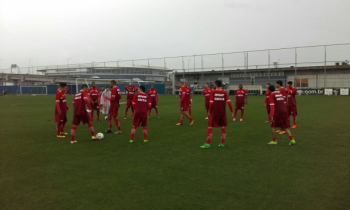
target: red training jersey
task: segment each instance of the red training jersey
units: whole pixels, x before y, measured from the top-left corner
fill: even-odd
[[[119,108],[120,104],[119,106],[119,102],[121,98],[121,94],[120,89],[116,86],[114,86],[111,90],[110,106],[113,107]]]
[[[132,86],[128,85],[124,87],[126,88],[125,89],[127,92],[127,100],[133,100],[135,93],[138,89],[136,86],[130,87]]]
[[[58,89],[56,92],[56,100],[55,113],[60,113],[64,114],[66,113],[68,108],[67,106],[65,93],[61,91]]]
[[[188,95],[187,98],[187,103],[190,104],[191,104],[191,96],[192,90],[190,86],[187,86],[187,90],[186,94]]]
[[[284,117],[288,117],[288,111],[287,113],[286,103],[282,93],[279,91],[275,91],[271,93],[269,97],[270,105],[270,117],[280,117],[278,118]]]
[[[91,111],[91,107],[89,103],[88,102],[88,95],[85,91],[81,90],[76,94],[75,95],[73,100],[74,114],[75,115],[86,115],[87,113],[86,109],[86,105],[88,106]]]
[[[283,96],[283,97],[286,102],[286,91],[284,87],[280,87],[279,90],[279,91]]]
[[[237,89],[235,94],[236,96],[236,103],[245,103],[245,98],[247,94],[247,90],[243,89]]]
[[[132,105],[133,103],[134,112],[135,116],[140,117],[147,117],[147,113],[148,111],[151,107],[151,100],[150,96],[142,92],[140,93],[135,94],[133,100]]]
[[[184,86],[183,85],[180,89],[180,103],[187,103],[188,101],[187,88]]]
[[[226,102],[227,104],[228,102],[231,113],[233,111],[229,96],[228,96],[227,92],[221,89],[214,89],[216,90],[212,90],[210,97],[210,105],[209,112],[211,117],[217,118],[224,117],[226,118]]]
[[[151,102],[156,104],[158,99],[158,94],[156,89],[149,89],[147,93],[150,98],[151,98]]]
[[[212,89],[208,88],[209,89],[204,89],[203,92],[204,98],[205,96],[205,101],[209,101],[210,100],[210,96],[212,91]]]
[[[270,103],[269,98],[270,94],[271,93],[267,90],[266,89],[265,96],[265,102],[268,106]]]
[[[288,105],[291,106],[291,105],[294,106],[296,105],[295,94],[296,96],[296,89],[294,88],[289,88],[288,86],[287,90],[288,100]]]
[[[88,94],[93,102],[98,100],[99,98],[99,92],[100,92],[97,88],[91,87],[93,88],[88,89]]]

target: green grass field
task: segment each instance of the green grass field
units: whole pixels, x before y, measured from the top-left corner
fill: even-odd
[[[229,120],[227,131],[226,149],[216,147],[220,140],[220,129],[214,129],[211,149],[207,150],[198,149],[206,140],[207,121],[205,119],[204,102],[203,96],[195,96],[193,106],[194,125],[189,127],[189,121],[185,120],[183,126],[174,126],[179,120],[178,96],[160,96],[159,110],[161,119],[151,118],[148,123],[149,143],[142,143],[142,128],[137,129],[134,144],[128,143],[132,123],[131,119],[125,120],[120,117],[123,135],[108,134],[103,141],[92,141],[86,125],[79,125],[76,135],[77,144],[71,145],[69,138],[59,139],[55,137],[54,108],[54,96],[10,96],[0,98],[0,156],[0,181],[0,209],[177,209],[345,209],[350,209],[350,135],[349,131],[350,119],[350,97],[318,96],[298,96],[298,128],[291,131],[297,142],[296,146],[288,146],[288,136],[278,135],[278,146],[266,145],[271,139],[269,124],[265,124],[266,114],[263,104],[264,97],[253,96],[249,98],[243,122]],[[94,123],[95,132],[104,132],[108,125],[107,121],[100,123]],[[69,111],[66,132],[70,132],[73,111]],[[72,96],[68,96],[68,103],[71,108]],[[121,106],[120,116],[124,114],[124,105]]]

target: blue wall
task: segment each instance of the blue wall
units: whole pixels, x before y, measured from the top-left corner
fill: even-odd
[[[35,86],[32,86],[28,87],[22,87],[22,94],[30,94],[31,89],[32,90],[34,95],[35,94],[44,94],[46,90],[42,87]],[[20,91],[19,86],[0,86],[0,93],[2,94],[4,89],[7,89],[7,93],[10,94],[20,94]],[[160,95],[161,94],[165,94],[165,84],[153,84]],[[46,85],[47,87],[48,94],[55,94],[57,89],[58,89],[58,85]],[[70,94],[72,94],[76,93],[76,85],[68,85],[68,88],[70,92]],[[117,86],[122,90],[120,91],[124,92],[126,84],[117,84]],[[149,89],[152,84],[143,84],[144,87],[145,85],[146,91]],[[98,84],[100,85],[96,85],[98,89],[102,86],[109,86],[109,84],[104,85],[102,84]]]

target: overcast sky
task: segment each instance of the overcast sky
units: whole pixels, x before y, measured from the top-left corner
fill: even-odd
[[[70,63],[80,63],[123,60],[130,59],[227,52],[261,49],[339,43],[350,43],[350,0],[101,0],[97,1],[83,0],[0,0],[0,49],[1,69],[8,68],[12,64],[16,64],[22,67],[28,66],[29,59],[33,58],[31,65],[37,66],[63,64],[67,64],[67,59],[71,58]],[[336,58],[329,59],[350,59],[350,46],[338,48]],[[273,55],[272,61],[279,59],[279,55]],[[308,53],[304,54],[301,59],[307,60]],[[156,62],[150,65],[161,65]]]

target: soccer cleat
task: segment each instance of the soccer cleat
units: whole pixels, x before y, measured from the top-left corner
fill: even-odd
[[[240,121],[243,121],[243,118],[240,118]]]
[[[265,123],[269,123],[271,122],[267,120],[266,122],[265,120]]]
[[[57,135],[57,138],[65,138],[65,136],[61,135]]]
[[[152,117],[148,116],[148,119]]]
[[[207,149],[211,148],[210,144],[205,144],[199,147],[202,149]]]
[[[96,140],[97,138],[94,136],[91,137],[92,140]]]
[[[158,120],[160,117],[161,116],[157,116]]]
[[[220,148],[224,148],[225,147],[224,144],[220,144],[218,145]]]
[[[149,140],[144,140],[144,143],[147,143],[148,141]]]
[[[115,134],[121,134],[122,132],[123,131],[119,130],[115,132],[113,133]]]
[[[296,127],[296,125],[293,125],[292,128],[295,129]]]
[[[204,119],[208,120],[210,118],[207,117]]]
[[[125,116],[124,120],[128,119],[126,118]]]
[[[70,142],[72,144],[77,143],[77,141],[75,140]]]
[[[279,134],[282,134],[280,135],[285,134],[287,133],[284,131],[280,131]]]
[[[131,140],[130,139],[129,143],[133,143],[135,141]]]
[[[267,144],[271,145],[277,145],[277,141],[272,141]]]
[[[283,131],[282,130],[278,130],[275,132],[279,133]]]
[[[106,122],[108,119],[108,117],[105,117]]]
[[[99,120],[96,122],[101,123],[101,121]]]
[[[236,118],[234,116],[233,121],[236,121]]]
[[[61,132],[60,135],[64,135],[67,136],[68,134],[69,133]]]
[[[193,125],[194,124],[194,120],[193,119],[190,123],[190,125]]]
[[[113,131],[111,129],[107,129],[109,130],[105,131],[105,133],[111,133]]]
[[[176,124],[177,126],[182,125],[181,123],[178,123]]]
[[[289,145],[293,145],[297,142],[293,139],[291,141],[290,139]]]

